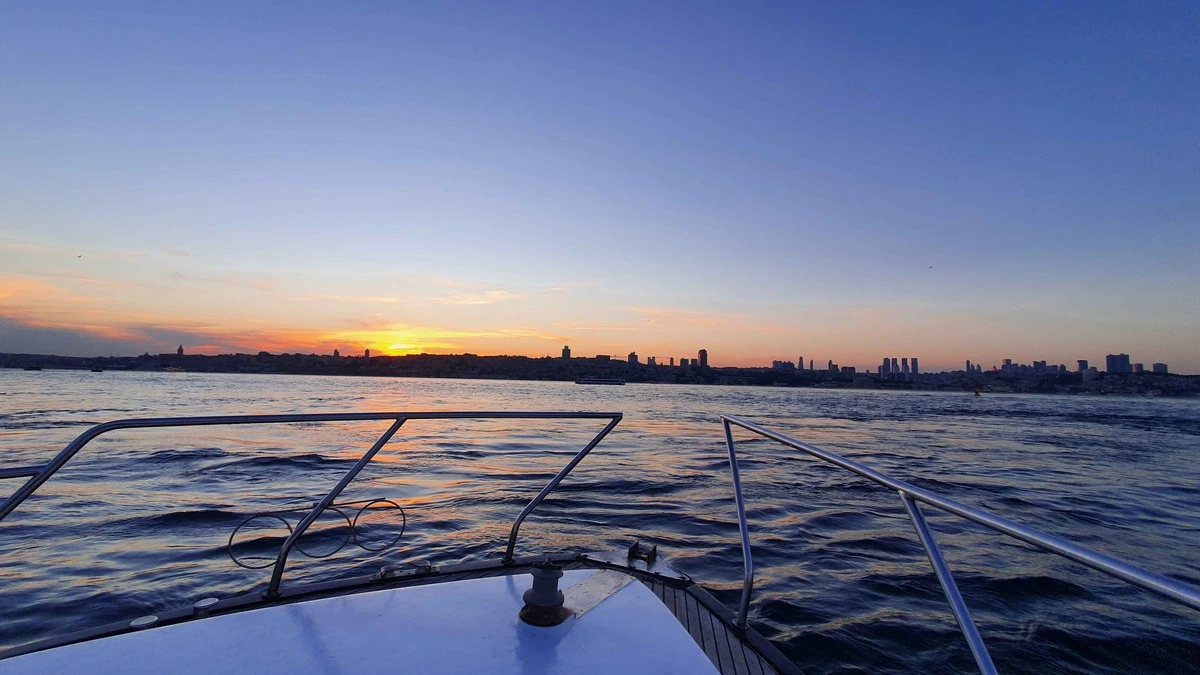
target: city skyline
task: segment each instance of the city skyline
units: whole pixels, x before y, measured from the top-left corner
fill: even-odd
[[[194,352],[447,353],[554,355],[567,343],[578,353],[696,358],[693,345],[705,345],[713,365],[756,366],[798,356],[875,370],[882,355],[919,355],[922,371],[960,369],[966,360],[1101,364],[1111,352],[1184,373],[1200,373],[1200,270],[1188,252],[1200,249],[1195,139],[1200,136],[1200,49],[1191,5],[1122,6],[848,5],[602,8],[579,5],[282,7],[232,5],[109,7],[69,3],[0,5],[0,228],[0,350],[85,356],[168,352],[181,342]]]
[[[1152,360],[1136,361],[1127,353],[1109,353],[1104,356],[1104,367],[1093,366],[1088,358],[1057,362],[1044,359],[1021,363],[1018,359],[1004,358],[989,366],[966,358],[965,364],[927,367],[919,366],[919,356],[883,358],[883,365],[864,366],[851,362],[841,363],[834,359],[827,359],[828,368],[854,368],[861,374],[876,374],[881,376],[963,371],[972,372],[1027,370],[1032,373],[1048,372],[1081,373],[1088,371],[1108,373],[1147,373],[1183,375],[1198,375],[1176,369],[1168,370],[1170,364]],[[195,354],[210,356],[249,355],[261,353],[331,356],[337,358],[371,357],[370,347],[356,351],[352,348],[343,355],[338,347],[322,353],[303,350],[245,350],[238,352],[222,352],[204,348],[188,350],[180,343],[176,348],[163,351],[146,350],[142,354],[155,356]],[[699,348],[693,356],[678,358],[678,366],[756,368],[791,371],[822,370],[827,368],[816,368],[814,359],[800,359],[799,364],[786,360],[773,360],[768,363],[709,363],[708,350]],[[569,345],[563,345],[559,354],[483,354],[472,352],[408,352],[397,354],[376,351],[377,356],[431,355],[515,356],[540,358],[612,360],[612,354],[580,354]],[[652,355],[641,357],[634,351],[628,353],[624,360],[630,364],[677,368],[676,357]],[[32,351],[22,352],[0,350],[0,353],[18,354],[22,353],[85,358],[132,357],[140,354],[73,354]]]

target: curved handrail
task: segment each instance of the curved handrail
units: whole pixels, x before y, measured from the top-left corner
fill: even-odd
[[[1183,605],[1200,610],[1200,589],[1166,576],[1155,574],[1115,558],[985,511],[942,496],[935,492],[895,479],[865,465],[733,416],[720,415],[725,431],[734,483],[747,575],[744,580],[737,621],[739,626],[745,626],[753,583],[748,530],[745,516],[731,425],[735,425],[862,476],[874,482],[897,491],[932,564],[958,622],[982,672],[994,673],[995,669],[932,535],[916,502],[921,502],[1074,561]]]
[[[0,522],[4,519],[96,437],[116,430],[197,426],[391,420],[392,424],[358,460],[336,485],[315,505],[285,541],[276,560],[265,597],[277,597],[288,555],[296,542],[342,491],[390,440],[406,421],[420,419],[606,419],[610,422],[577,454],[523,510],[514,523],[507,542],[505,562],[511,562],[519,527],[523,521],[561,481],[623,418],[622,413],[530,411],[446,411],[441,412],[308,413],[304,414],[252,415],[145,418],[116,420],[92,426],[73,440],[46,464],[0,469],[0,479],[28,477],[27,481],[0,504]]]

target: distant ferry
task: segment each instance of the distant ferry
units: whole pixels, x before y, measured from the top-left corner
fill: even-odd
[[[581,377],[575,380],[576,384],[616,385],[622,385],[626,384],[625,380],[620,378]]]

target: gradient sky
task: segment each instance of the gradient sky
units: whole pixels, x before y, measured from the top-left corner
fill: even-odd
[[[111,3],[11,2],[0,4],[0,351],[100,355],[166,351],[181,343],[191,352],[256,351],[521,354],[606,353],[679,358],[707,347],[713,365],[757,365],[800,356],[865,368],[888,356],[920,356],[925,369],[1040,359],[1063,364],[1118,351],[1183,372],[1200,372],[1200,3],[1175,3],[551,3]]]

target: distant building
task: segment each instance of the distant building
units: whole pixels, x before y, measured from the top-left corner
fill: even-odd
[[[1100,373],[1096,367],[1090,367],[1084,372],[1082,380],[1086,382],[1094,380],[1100,378]]]
[[[1106,357],[1106,372],[1113,374],[1127,374],[1132,372],[1132,368],[1129,355],[1127,354],[1108,354]]]
[[[850,376],[856,375],[856,367],[850,366],[840,367],[840,374]]]
[[[795,366],[791,361],[774,360],[772,363],[772,369],[778,371],[795,371]]]
[[[1153,363],[1152,366],[1152,372],[1155,374],[1168,374],[1168,368],[1167,364],[1163,363]]]
[[[571,351],[569,346],[565,346],[562,348],[561,359],[567,360],[571,358]]]
[[[814,368],[814,363],[813,359],[810,358],[809,362],[809,366],[808,370],[813,372]]]
[[[184,354],[184,350],[181,344],[178,348],[177,350],[177,354],[178,356],[182,356]]]
[[[1132,367],[1133,367],[1133,373],[1138,374],[1142,374],[1144,371],[1144,365],[1141,363],[1134,363]]]
[[[627,362],[630,364],[638,364],[639,362],[636,352],[630,352],[627,357]]]
[[[685,357],[681,357],[679,361],[681,367],[685,367],[689,365],[689,359]]]
[[[901,374],[906,375],[910,373],[909,362],[908,358],[901,358]]]
[[[706,349],[700,349],[698,353],[699,361],[699,366],[702,368],[708,368],[708,354]]]
[[[647,358],[647,365],[650,366],[655,366],[656,364],[656,357],[652,356],[651,356]]]
[[[1041,373],[1046,371],[1047,361],[1033,361],[1033,368],[1035,373]]]
[[[595,356],[595,360],[599,361],[604,362],[610,361],[610,355],[605,355],[599,354]]]
[[[675,359],[674,357],[670,357],[670,361],[669,365],[672,367],[676,366],[675,365]]]
[[[333,352],[333,356],[334,358],[338,358],[340,357],[340,353],[338,349],[334,349]]]
[[[797,361],[798,367],[799,370],[803,371],[805,362],[803,356],[800,356]]]
[[[965,363],[965,371],[969,373],[974,372],[973,369],[972,365],[970,360],[968,359]]]
[[[1077,361],[1077,372],[1084,373],[1088,370],[1089,366],[1088,360],[1082,359]]]
[[[370,351],[371,350],[367,349],[364,352],[364,357],[365,359],[369,359],[370,357]]]
[[[896,358],[890,358],[890,374],[899,374],[900,370],[899,369],[898,362]]]
[[[911,357],[911,372],[914,376],[919,374],[918,359],[917,357]]]

